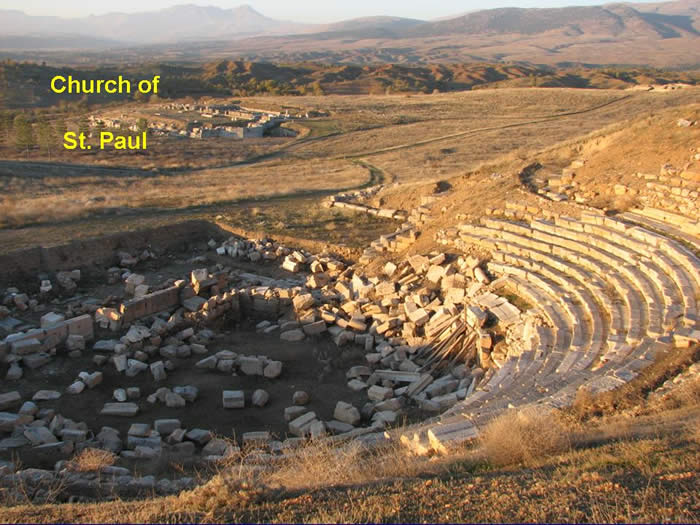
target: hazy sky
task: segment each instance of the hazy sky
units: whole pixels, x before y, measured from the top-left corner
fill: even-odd
[[[570,5],[599,5],[612,0],[527,0],[523,1],[507,0],[440,0],[436,2],[396,0],[352,0],[330,1],[306,0],[203,0],[153,0],[146,2],[142,0],[98,1],[86,2],[82,0],[31,0],[23,2],[15,0],[0,0],[0,9],[17,9],[33,15],[47,15],[72,17],[113,12],[135,12],[160,9],[180,4],[212,5],[224,8],[230,8],[247,3],[264,15],[274,18],[305,22],[330,22],[364,16],[389,15],[426,19],[431,19],[458,14],[468,11],[498,7],[560,7]]]

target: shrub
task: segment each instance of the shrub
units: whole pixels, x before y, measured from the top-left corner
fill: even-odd
[[[67,467],[71,470],[78,472],[91,472],[98,471],[102,468],[113,465],[116,460],[115,454],[106,450],[91,448],[86,448],[79,453],[68,463]]]
[[[501,466],[524,463],[531,464],[544,457],[565,452],[570,446],[569,433],[553,413],[540,411],[532,409],[525,411],[509,411],[495,419],[487,425],[481,436],[482,446],[487,459],[491,464]]]

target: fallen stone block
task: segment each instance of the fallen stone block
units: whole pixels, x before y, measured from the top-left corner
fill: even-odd
[[[128,398],[126,390],[122,388],[118,388],[113,391],[113,397],[115,401],[119,402],[123,402],[127,401]]]
[[[137,404],[133,403],[106,403],[100,413],[101,415],[106,416],[132,417],[138,414],[139,408]]]
[[[394,424],[398,418],[397,412],[390,410],[385,410],[383,411],[379,411],[374,414],[372,418],[372,422],[380,422],[384,426]]]
[[[208,302],[204,298],[196,296],[182,301],[182,306],[190,312],[197,312]]]
[[[198,361],[194,366],[201,369],[210,369],[212,370],[216,368],[218,360],[217,356],[211,356]]]
[[[474,306],[468,306],[466,310],[467,316],[467,321],[470,326],[475,327],[483,327],[486,322],[488,318],[488,314],[482,310],[478,307]]]
[[[324,320],[320,320],[303,326],[303,331],[305,334],[310,336],[315,335],[319,335],[327,330],[326,324]]]
[[[165,403],[168,408],[182,408],[186,406],[186,400],[180,395],[174,392],[170,391],[165,394]]]
[[[234,448],[230,442],[224,439],[218,438],[213,438],[203,447],[202,452],[202,456],[218,456],[223,457],[228,455],[233,452]]]
[[[44,348],[40,340],[36,338],[30,338],[14,342],[10,345],[12,352],[18,355],[22,356],[36,353],[40,352]]]
[[[377,370],[375,372],[379,378],[388,380],[393,382],[404,383],[412,383],[419,380],[421,376],[415,372],[408,372],[389,370]]]
[[[291,406],[284,409],[284,418],[286,422],[293,420],[308,412],[307,408],[303,406]]]
[[[34,417],[29,415],[17,414],[5,412],[0,412],[0,431],[5,432],[13,432],[16,427],[29,424],[33,421]]]
[[[49,390],[38,390],[34,395],[32,399],[34,401],[51,401],[59,399],[61,397],[61,393],[57,391]]]
[[[209,430],[201,429],[193,429],[188,432],[184,435],[187,439],[196,443],[203,446],[207,443],[212,439],[212,435]]]
[[[263,371],[264,377],[272,379],[279,377],[281,375],[283,367],[283,363],[280,361],[269,361],[265,367]]]
[[[304,340],[306,336],[303,331],[299,329],[295,329],[290,331],[281,333],[279,338],[284,341],[291,342],[298,342]]]
[[[114,351],[118,341],[114,340],[101,340],[96,342],[93,346],[93,351],[115,352]]]
[[[253,392],[252,399],[252,405],[259,407],[264,407],[268,402],[270,397],[268,392],[262,389],[258,389]]]
[[[441,425],[437,425],[428,430],[428,437],[431,448],[439,454],[446,455],[456,448],[477,438],[478,432],[475,426],[470,421],[466,420],[465,421]]]
[[[76,381],[70,385],[66,388],[66,393],[73,395],[76,395],[81,393],[85,390],[86,386],[84,382],[82,381]]]
[[[144,423],[132,423],[127,432],[128,436],[143,437],[149,437],[151,433],[151,425]]]
[[[51,361],[51,357],[49,354],[42,352],[34,354],[25,355],[22,359],[23,364],[27,367],[31,369],[37,369],[47,364]]]
[[[349,388],[355,392],[358,392],[363,390],[368,387],[368,384],[358,379],[351,379],[347,384],[348,388]]]
[[[238,365],[241,371],[245,375],[252,376],[257,375],[262,376],[264,369],[264,364],[263,360],[256,357],[250,356],[240,356],[238,359]]]
[[[289,429],[290,433],[294,435],[299,437],[303,437],[309,433],[311,425],[316,421],[317,421],[315,412],[308,412],[293,420],[289,424]]]
[[[64,321],[65,321],[65,315],[54,313],[56,312],[50,312],[40,317],[40,325],[43,329],[51,327],[56,325]]]
[[[302,294],[295,296],[292,302],[295,311],[300,312],[306,310],[315,304],[315,298],[310,294]]]
[[[21,400],[21,396],[18,391],[12,391],[4,394],[0,394],[0,410],[4,410],[20,404]]]
[[[173,392],[179,395],[184,398],[188,402],[194,402],[198,396],[198,388],[194,386],[190,385],[183,386],[176,386],[173,388]]]
[[[389,388],[382,387],[377,385],[372,385],[368,390],[367,395],[370,400],[379,402],[393,397],[393,389]]]
[[[84,336],[79,335],[69,335],[66,341],[66,349],[70,351],[81,351],[85,349],[86,345]]]
[[[293,393],[292,399],[293,403],[300,406],[308,404],[310,400],[310,397],[308,393],[304,391],[297,391]]]
[[[150,364],[150,370],[153,376],[155,382],[163,381],[167,379],[167,375],[163,361],[158,361]]]
[[[102,372],[98,371],[88,374],[84,374],[81,378],[82,380],[89,389],[92,389],[102,383],[104,377]]]
[[[166,436],[172,434],[176,430],[181,428],[181,421],[178,419],[158,419],[154,421],[154,429],[162,436]]]
[[[25,401],[22,405],[17,414],[34,416],[39,410],[39,408],[34,402],[30,401]]]
[[[23,375],[23,371],[19,363],[15,362],[11,364],[5,377],[7,381],[13,381],[21,379]]]
[[[253,432],[247,432],[242,435],[242,443],[244,447],[265,447],[269,445],[272,439],[272,437],[269,431],[257,431]]]
[[[23,434],[31,443],[33,446],[37,446],[46,444],[51,443],[57,443],[58,440],[54,434],[46,427],[32,427],[25,430]]]
[[[350,404],[342,401],[338,401],[335,408],[333,417],[337,420],[348,424],[354,426],[360,422],[361,418],[360,412],[357,408]]]
[[[433,377],[429,374],[423,374],[418,380],[410,384],[409,385],[406,394],[409,397],[413,397],[422,392],[429,385],[434,381]]]
[[[228,409],[240,409],[245,407],[245,400],[243,391],[223,391],[222,395],[223,401],[223,408]]]

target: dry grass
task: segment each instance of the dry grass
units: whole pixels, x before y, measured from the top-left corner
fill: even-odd
[[[298,193],[337,190],[356,187],[366,183],[369,177],[368,171],[361,166],[349,162],[316,160],[302,164],[268,163],[253,167],[228,168],[167,175],[147,175],[127,172],[114,175],[107,173],[98,177],[81,171],[69,177],[53,176],[33,176],[20,166],[15,167],[16,176],[0,178],[0,227],[15,227],[30,223],[59,221],[86,217],[98,214],[118,214],[130,209],[184,209],[253,198],[261,198]]]
[[[174,497],[90,504],[27,506],[3,510],[3,521],[57,522],[62,521],[99,522],[323,522],[533,522],[698,522],[697,464],[700,448],[688,438],[697,435],[697,427],[685,433],[674,432],[674,426],[660,426],[658,436],[639,438],[630,435],[575,449],[550,438],[550,428],[561,425],[552,414],[519,416],[514,411],[509,418],[495,422],[488,428],[499,433],[483,446],[498,445],[498,452],[487,466],[478,461],[476,452],[451,456],[438,461],[406,456],[393,444],[371,453],[352,446],[338,450],[324,442],[311,443],[297,450],[297,456],[267,472],[243,467],[231,460],[207,484]],[[682,423],[683,413],[663,414],[663,423]],[[512,461],[521,462],[524,457],[531,458],[527,469],[513,468]],[[533,452],[531,443],[523,446],[525,436],[542,449]],[[503,437],[503,432],[520,435],[519,441]],[[645,421],[635,429],[636,433],[650,424]],[[504,447],[514,450],[506,459]],[[502,469],[495,464],[509,463]],[[567,431],[557,428],[559,436]]]
[[[85,448],[68,462],[67,467],[71,470],[78,472],[95,472],[105,467],[114,465],[117,457],[113,452],[105,450],[92,448]]]
[[[287,489],[313,489],[323,487],[360,484],[390,478],[412,476],[425,467],[424,462],[411,457],[406,449],[397,442],[393,441],[378,450],[369,450],[360,442],[353,442],[341,447],[337,447],[323,442],[316,444],[312,443],[299,449],[265,478],[267,484],[283,486]]]
[[[519,464],[531,465],[544,457],[565,452],[571,446],[567,430],[553,413],[533,410],[525,411],[509,411],[500,416],[487,425],[481,435],[481,443],[487,460],[493,465],[500,466]]]
[[[184,492],[178,497],[173,510],[178,513],[197,514],[201,516],[202,521],[208,522],[219,518],[225,509],[240,508],[259,501],[268,493],[267,487],[223,475],[217,475],[207,483],[191,491]]]
[[[401,182],[435,180],[459,176],[470,170],[499,164],[505,167],[522,161],[534,152],[623,120],[636,110],[650,111],[664,106],[685,104],[694,93],[680,92],[657,98],[640,92],[631,99],[579,115],[565,114],[595,108],[622,97],[619,91],[559,89],[508,89],[429,96],[295,97],[292,105],[308,109],[319,108],[330,111],[331,117],[308,123],[310,127],[325,126],[340,134],[305,138],[276,146],[272,157],[254,157],[261,152],[259,142],[235,142],[235,159],[223,152],[224,144],[204,141],[166,141],[155,144],[147,153],[134,157],[110,158],[108,162],[122,169],[98,171],[69,165],[50,164],[40,167],[11,162],[0,165],[0,227],[16,227],[31,223],[63,221],[146,209],[179,210],[247,199],[302,192],[355,187],[367,182],[367,170],[344,160],[349,156],[371,156],[372,163]],[[282,97],[263,101],[249,101],[275,105],[293,102]],[[484,131],[476,130],[533,122],[522,127]],[[93,162],[94,158],[60,159],[74,163]],[[250,164],[230,165],[235,160],[252,159]],[[217,168],[191,169],[202,164],[222,166]],[[442,140],[453,133],[474,133]],[[407,147],[382,153],[382,148]]]

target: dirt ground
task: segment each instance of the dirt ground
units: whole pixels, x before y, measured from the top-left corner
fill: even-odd
[[[99,368],[92,362],[93,352],[87,349],[81,358],[73,359],[60,355],[39,370],[26,370],[22,380],[5,384],[6,388],[19,391],[24,399],[30,399],[35,392],[42,389],[64,391],[82,371],[103,370],[103,383],[78,395],[63,394],[59,400],[37,402],[40,408],[50,408],[75,421],[84,421],[93,432],[98,432],[103,425],[118,428],[124,438],[132,423],[149,423],[162,418],[181,419],[183,428],[204,428],[224,437],[240,437],[244,432],[268,430],[281,439],[286,438],[288,426],[284,419],[284,409],[292,404],[292,394],[299,389],[309,392],[311,400],[307,407],[325,420],[331,420],[337,401],[342,400],[360,407],[366,399],[364,392],[355,393],[346,386],[345,372],[348,367],[362,363],[363,352],[353,347],[338,348],[325,336],[296,343],[280,342],[278,334],[258,335],[252,322],[245,321],[239,326],[229,326],[228,330],[219,333],[213,344],[208,345],[211,355],[220,350],[231,350],[241,355],[261,355],[284,362],[283,373],[278,379],[268,379],[263,377],[234,376],[220,372],[195,368],[195,363],[206,356],[193,356],[187,359],[172,359],[178,369],[168,373],[167,381],[155,384],[151,374],[146,371],[132,378],[120,374],[110,365]],[[140,411],[134,418],[100,416],[100,412],[105,402],[112,402],[113,389],[136,387],[141,388]],[[179,385],[193,385],[199,389],[198,398],[184,408],[168,408],[160,403],[152,405],[145,398],[162,386],[173,387]],[[222,407],[222,390],[244,390],[246,394],[246,409],[228,410]],[[28,467],[51,468],[56,455],[44,458],[28,449],[19,454],[22,464]],[[255,389],[265,389],[270,395],[270,401],[263,409],[250,405],[252,393]],[[318,358],[331,360],[331,370],[324,373],[324,365]],[[0,458],[9,459],[10,453],[1,453]]]

